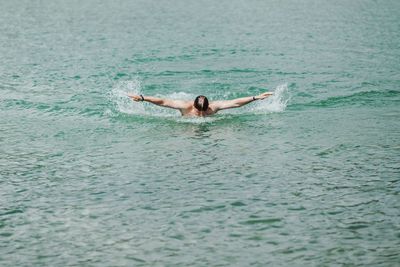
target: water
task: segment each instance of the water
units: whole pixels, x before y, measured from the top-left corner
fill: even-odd
[[[398,266],[400,238],[400,135],[399,109],[400,99],[400,1],[152,1],[6,1],[0,3],[0,266],[358,266]],[[181,99],[190,99],[202,93],[212,99],[227,99],[258,94],[265,91],[276,91],[273,98],[206,118],[183,118],[175,111],[129,101],[124,94],[131,92]]]

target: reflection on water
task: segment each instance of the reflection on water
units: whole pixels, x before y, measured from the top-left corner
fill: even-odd
[[[197,124],[189,125],[185,128],[187,129],[186,133],[188,133],[194,138],[202,139],[204,138],[208,138],[212,136],[212,132],[210,130],[210,126],[206,123],[202,123],[204,124]]]

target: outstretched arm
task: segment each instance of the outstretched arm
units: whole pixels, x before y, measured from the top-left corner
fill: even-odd
[[[254,101],[264,99],[274,94],[272,93],[274,92],[266,92],[257,96],[254,96],[239,98],[231,100],[221,101],[216,101],[211,103],[210,106],[216,111],[225,109],[234,108],[240,107]]]
[[[144,101],[149,102],[153,104],[165,107],[176,109],[184,109],[188,107],[188,102],[186,101],[179,100],[165,99],[149,96],[136,95],[128,94],[128,97],[137,102]]]

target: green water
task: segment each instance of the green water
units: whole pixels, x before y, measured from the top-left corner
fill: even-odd
[[[0,7],[0,266],[400,266],[400,227],[400,1],[277,1],[20,1],[2,0]],[[178,112],[129,101],[126,92],[186,99],[202,94],[212,99],[226,99],[262,93],[267,90],[276,91],[273,98],[203,119],[182,119]]]

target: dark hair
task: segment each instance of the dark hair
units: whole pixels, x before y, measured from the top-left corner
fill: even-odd
[[[207,110],[209,105],[209,102],[206,96],[200,95],[195,98],[194,105],[195,108],[200,111],[205,111]]]

